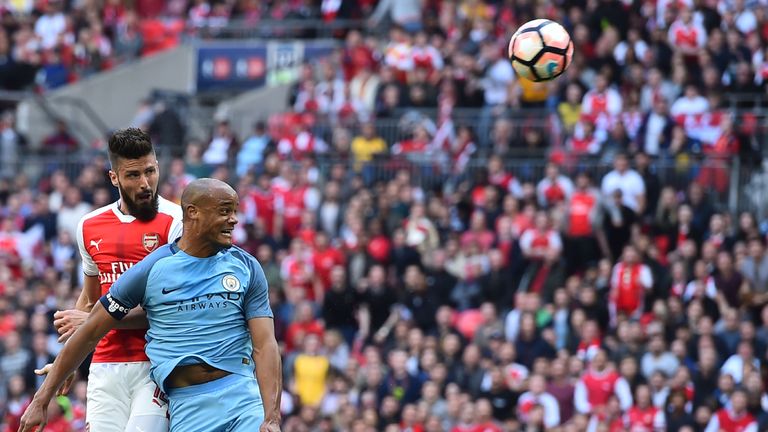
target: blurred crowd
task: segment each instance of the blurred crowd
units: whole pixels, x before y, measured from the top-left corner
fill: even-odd
[[[0,3],[0,88],[7,90],[44,90],[56,88],[108,69],[118,64],[177,45],[184,26],[183,20],[175,20],[169,15],[164,23],[155,19],[159,11],[151,3],[162,4],[166,2],[109,0],[14,0]]]
[[[160,195],[175,201],[191,179],[210,176],[229,181],[240,192],[241,206],[236,241],[260,260],[267,276],[284,366],[283,411],[286,431],[755,431],[768,429],[768,224],[750,212],[732,214],[726,204],[731,164],[738,159],[746,168],[760,160],[761,110],[766,101],[766,3],[745,0],[628,2],[597,0],[554,3],[517,1],[327,1],[195,2],[182,9],[190,21],[210,24],[217,14],[257,19],[283,11],[323,19],[366,18],[368,30],[343,33],[344,47],[326,61],[304,66],[290,97],[291,111],[254,124],[253,133],[239,138],[229,120],[218,121],[207,139],[190,139],[163,164]],[[50,361],[60,349],[50,318],[55,310],[72,307],[82,280],[74,237],[79,217],[117,198],[105,174],[109,164],[101,154],[75,172],[54,167],[38,180],[20,175],[0,182],[0,407],[6,429],[12,430],[40,379],[30,371]],[[536,16],[561,21],[574,38],[576,53],[568,71],[555,82],[539,84],[517,79],[504,55],[508,38],[517,26]],[[84,428],[85,385],[83,374],[70,394],[52,403],[50,431],[80,431]],[[133,120],[161,142],[168,142],[156,110],[148,102]]]
[[[556,6],[546,2],[471,1],[380,1],[369,18],[370,32],[348,31],[344,46],[327,61],[305,65],[292,92],[291,111],[273,120],[271,132],[282,144],[280,151],[297,155],[329,151],[336,155],[349,153],[347,136],[371,121],[397,131],[387,137],[391,154],[409,159],[427,158],[443,165],[442,169],[462,169],[469,159],[494,155],[505,157],[554,156],[563,163],[576,163],[583,159],[612,160],[616,152],[642,152],[685,171],[703,161],[723,161],[735,156],[747,164],[759,158],[761,136],[765,133],[765,115],[760,109],[768,104],[765,81],[768,76],[765,40],[768,34],[764,3],[755,1],[624,2],[607,0],[565,2]],[[551,83],[538,83],[517,79],[507,57],[507,42],[517,26],[531,19],[545,17],[563,24],[570,33],[576,48],[572,63],[564,75]],[[722,192],[727,186],[727,173],[715,169],[694,173],[708,186]],[[326,147],[314,147],[317,140],[331,143]]]

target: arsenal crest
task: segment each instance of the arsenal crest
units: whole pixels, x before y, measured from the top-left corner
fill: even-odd
[[[160,235],[157,233],[145,233],[143,236],[143,247],[149,252],[154,251],[160,244]]]

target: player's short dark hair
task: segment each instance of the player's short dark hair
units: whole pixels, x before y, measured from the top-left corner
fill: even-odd
[[[126,128],[115,131],[110,137],[108,143],[108,147],[109,159],[113,169],[116,167],[118,159],[137,159],[154,153],[154,148],[152,144],[151,139],[147,133],[138,128]]]

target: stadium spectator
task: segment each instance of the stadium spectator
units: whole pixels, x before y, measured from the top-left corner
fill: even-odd
[[[705,431],[710,432],[721,430],[742,430],[746,432],[758,431],[758,427],[757,423],[752,415],[746,411],[747,405],[747,395],[741,390],[737,390],[730,396],[730,407],[726,408],[722,408],[716,411],[707,425]]]
[[[79,145],[78,143],[68,130],[68,126],[65,121],[61,120],[57,122],[55,132],[48,136],[42,143],[46,151],[57,153],[64,153],[76,151]]]
[[[560,409],[555,398],[545,390],[546,382],[544,377],[540,375],[534,375],[529,378],[529,391],[522,394],[518,400],[518,415],[520,420],[526,423],[533,414],[532,410],[537,406],[543,408],[543,423],[546,428],[554,428],[560,424]]]
[[[642,178],[635,170],[630,168],[628,158],[626,154],[618,154],[613,162],[614,169],[605,175],[602,181],[601,189],[604,196],[612,196],[617,190],[621,192],[621,203],[636,213],[641,213],[644,209],[646,205],[646,196],[645,184]]]
[[[241,177],[251,170],[258,172],[261,168],[265,154],[272,141],[266,130],[266,126],[264,122],[257,122],[254,126],[254,133],[244,141],[237,155],[237,165],[236,174]]]
[[[239,144],[227,120],[218,121],[208,146],[202,156],[203,162],[210,165],[222,165],[236,155],[239,149]]]
[[[620,314],[633,318],[638,318],[643,311],[643,303],[648,291],[652,288],[653,277],[649,267],[641,262],[637,249],[631,245],[624,248],[621,261],[614,266],[611,281],[610,307],[615,320]],[[657,347],[656,351],[651,349],[650,354],[655,356],[660,354],[664,347]],[[651,366],[643,370],[644,374],[649,375],[652,371]]]

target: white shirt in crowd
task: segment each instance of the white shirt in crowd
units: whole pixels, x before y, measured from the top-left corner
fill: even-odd
[[[734,354],[728,358],[721,368],[721,374],[727,374],[731,375],[737,385],[741,383],[743,379],[744,365],[745,367],[744,360],[739,354]],[[755,369],[759,371],[760,369],[760,362],[757,358],[753,358],[752,363]]]
[[[617,189],[622,190],[622,204],[637,212],[639,208],[639,198],[645,195],[645,186],[642,177],[635,170],[629,169],[622,173],[612,169],[602,180],[601,191],[605,197],[609,197]]]
[[[537,395],[530,391],[527,391],[521,395],[518,401],[518,408],[522,407],[530,403],[542,406],[544,413],[544,426],[547,428],[552,428],[557,427],[560,423],[560,411],[557,399],[552,395],[546,392]]]
[[[648,154],[654,156],[659,155],[660,145],[667,120],[666,117],[653,112],[651,112],[648,118],[645,134],[644,147],[644,151]]]
[[[485,105],[498,105],[506,103],[508,98],[508,89],[509,85],[514,79],[514,71],[509,61],[502,59],[495,62],[488,70],[482,81],[482,85],[484,89]]]
[[[670,110],[671,115],[675,117],[679,115],[690,115],[703,114],[709,110],[709,101],[704,97],[699,95],[692,98],[690,98],[683,96],[677,99],[673,104]]]
[[[41,38],[43,48],[51,48],[55,46],[57,42],[58,36],[66,30],[66,19],[63,13],[57,13],[52,15],[46,14],[41,16],[35,23],[34,30],[35,34]]]

